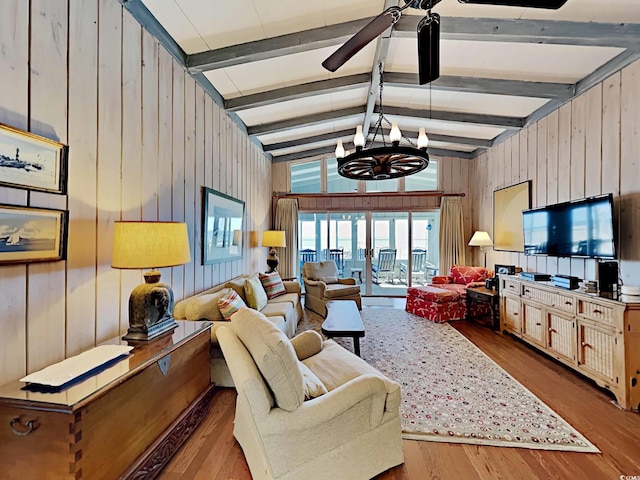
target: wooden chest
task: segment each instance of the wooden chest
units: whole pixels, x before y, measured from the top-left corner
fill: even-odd
[[[0,388],[0,477],[10,479],[17,478],[78,479],[154,478],[197,425],[205,414],[213,392],[209,371],[210,323],[182,321],[173,333],[134,348],[129,357],[78,383],[59,392],[48,393],[25,390],[23,382],[13,382]]]

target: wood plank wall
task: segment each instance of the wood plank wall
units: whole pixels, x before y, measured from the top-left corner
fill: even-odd
[[[0,4],[0,71],[4,72],[0,94],[0,123],[30,131],[70,145],[68,195],[55,195],[0,186],[0,203],[70,210],[67,261],[0,266],[0,332],[0,384],[19,378],[125,331],[128,325],[128,295],[143,279],[141,271],[121,271],[110,268],[113,220],[162,220],[187,221],[193,261],[185,266],[163,269],[163,281],[171,283],[177,300],[242,273],[261,269],[266,254],[262,249],[245,245],[243,260],[204,267],[201,263],[201,190],[204,185],[245,201],[247,231],[255,232],[270,228],[271,164],[265,156],[151,35],[115,0],[3,0]]]
[[[619,269],[622,282],[628,285],[640,285],[640,107],[640,61],[636,61],[539,121],[529,126],[474,160],[470,170],[473,225],[475,229],[493,232],[493,190],[532,179],[532,206],[536,207],[604,193],[613,193],[619,222]],[[489,251],[486,264],[515,264],[528,271],[568,274],[588,279],[596,279],[596,260],[527,256],[521,253]]]

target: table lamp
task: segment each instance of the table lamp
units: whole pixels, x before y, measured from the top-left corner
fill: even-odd
[[[173,330],[177,325],[172,315],[174,303],[174,295],[169,285],[160,282],[161,274],[156,268],[169,267],[182,265],[191,261],[188,232],[186,223],[168,222],[116,221],[114,225],[112,268],[123,269],[152,269],[144,274],[145,282],[132,291],[129,300],[129,329],[123,340],[147,341]]]
[[[484,266],[486,269],[486,256],[487,252],[485,247],[494,245],[489,235],[486,231],[476,231],[473,235],[471,239],[468,244],[470,246],[479,246],[484,255]]]
[[[275,247],[285,248],[286,246],[285,231],[268,230],[263,232],[262,239],[262,247],[270,247],[269,254],[267,260],[267,264],[271,269],[266,273],[271,273],[276,271],[279,263],[279,261]]]

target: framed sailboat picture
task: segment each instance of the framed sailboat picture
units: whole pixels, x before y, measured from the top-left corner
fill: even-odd
[[[0,205],[0,264],[38,262],[64,260],[66,256],[66,242],[68,226],[68,211],[8,205]]]
[[[68,146],[47,138],[0,124],[0,186],[4,186],[62,194],[66,193],[66,180],[68,152]]]

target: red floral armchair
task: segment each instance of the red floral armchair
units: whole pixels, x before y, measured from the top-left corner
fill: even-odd
[[[460,294],[462,299],[466,299],[466,289],[485,285],[485,280],[494,276],[494,272],[483,267],[478,267],[459,265],[452,265],[448,275],[433,276],[429,285],[435,287],[453,291]]]

